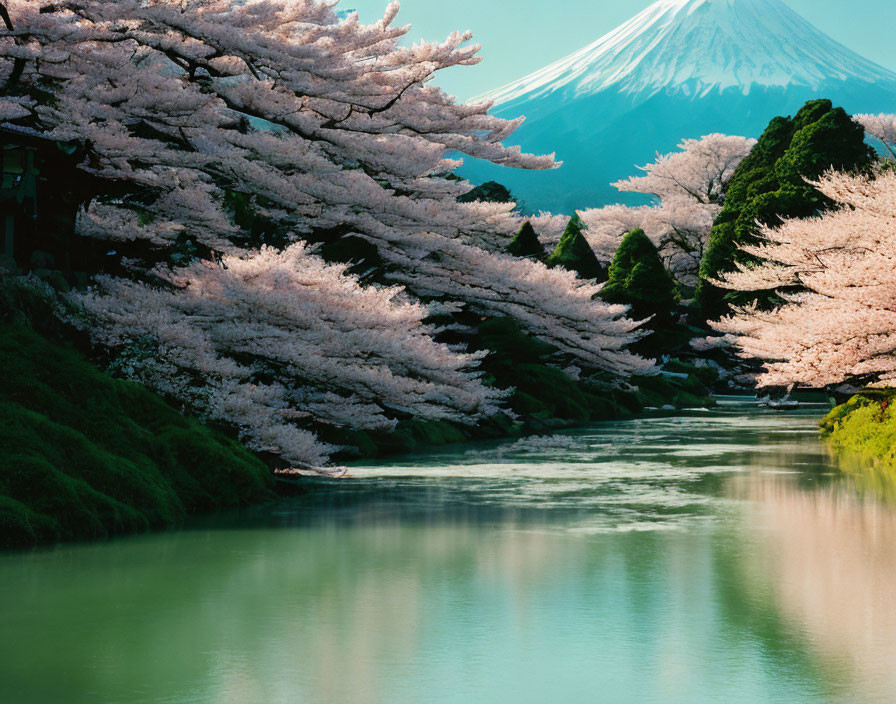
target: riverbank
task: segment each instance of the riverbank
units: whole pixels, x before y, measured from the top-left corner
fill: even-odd
[[[866,470],[870,470],[881,477],[889,475],[888,485],[896,486],[893,478],[896,474],[896,389],[865,390],[832,410],[820,423],[822,435],[831,448],[856,460]]]
[[[66,303],[48,288],[11,277],[0,290],[0,547],[13,548],[56,542],[93,539],[176,526],[189,515],[263,502],[277,493],[296,491],[294,482],[277,482],[269,465],[230,436],[176,410],[162,398],[139,385],[116,378],[99,369],[88,340],[56,316]],[[473,347],[490,352],[483,368],[499,387],[517,389],[507,403],[515,417],[502,413],[475,426],[437,421],[403,420],[390,434],[331,428],[318,431],[326,441],[345,448],[333,458],[338,462],[403,455],[471,441],[543,435],[600,421],[632,419],[651,409],[669,413],[685,408],[713,406],[709,388],[716,379],[715,371],[674,360],[667,363],[666,375],[633,378],[627,388],[606,379],[580,380],[546,362],[549,352],[507,320],[493,320],[479,325]]]
[[[271,470],[250,452],[226,436],[182,414],[139,385],[111,377],[92,366],[79,352],[48,340],[22,324],[4,323],[0,325],[0,547],[23,547],[50,542],[93,539],[178,525],[188,514],[234,507],[265,500],[273,495]]]
[[[249,505],[273,498],[276,488],[270,467],[229,437],[172,408],[165,401],[136,383],[114,378],[94,367],[79,351],[42,335],[23,323],[0,323],[0,548],[18,548],[63,541],[100,539],[123,534],[177,526],[189,515]],[[367,457],[402,454],[469,440],[456,426],[410,421],[378,445],[367,446]],[[573,422],[544,418],[544,431],[558,430]],[[638,396],[660,403],[659,393],[645,388]],[[630,394],[632,405],[624,417],[634,417],[639,405],[634,394]],[[665,380],[649,380],[654,386],[666,388]]]

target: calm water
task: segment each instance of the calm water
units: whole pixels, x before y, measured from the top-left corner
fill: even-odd
[[[777,416],[733,403],[714,413],[600,425],[544,444],[508,442],[353,469],[356,479],[318,483],[310,496],[236,516],[203,521],[183,531],[0,557],[0,701],[5,704],[280,703],[374,704],[646,702],[718,703],[896,702],[896,510],[854,489],[825,456],[814,427],[820,408]]]

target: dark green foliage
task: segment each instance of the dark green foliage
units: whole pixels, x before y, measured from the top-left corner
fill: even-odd
[[[692,375],[685,379],[660,375],[655,376],[633,377],[630,382],[638,387],[636,396],[643,407],[650,408],[662,408],[666,406],[673,406],[678,409],[685,408],[712,407],[715,403],[709,396],[709,391],[696,376]]]
[[[419,452],[446,445],[468,441],[471,437],[471,429],[447,421],[431,420],[413,419],[400,421],[392,432],[362,432],[358,431],[343,438],[347,445],[358,449],[353,457],[374,457]],[[342,454],[343,459],[352,459],[352,452]],[[366,439],[358,443],[359,435]]]
[[[488,319],[479,325],[476,336],[470,342],[470,348],[477,350],[488,350],[492,353],[481,363],[490,381],[499,388],[514,388],[515,392],[508,401],[510,408],[523,418],[526,430],[540,432],[549,430],[540,421],[557,420],[569,423],[577,423],[625,417],[638,406],[611,383],[600,384],[593,380],[579,382],[562,370],[548,364],[549,359],[557,350],[553,346],[524,334],[516,322],[508,318]]]
[[[557,351],[554,346],[526,335],[514,320],[507,318],[485,320],[479,327],[471,346],[475,349],[483,349],[491,351],[482,366],[499,388],[515,388],[516,392],[508,402],[511,409],[524,416],[530,415],[544,418],[553,417],[584,422],[590,418],[587,410],[588,402],[577,383],[562,371],[548,366],[544,360]]]
[[[765,306],[774,300],[771,291],[763,295],[731,293],[713,286],[707,279],[718,279],[724,273],[735,270],[735,262],[751,263],[754,259],[739,250],[740,245],[756,243],[757,222],[775,226],[785,218],[810,216],[832,205],[818,191],[805,182],[805,178],[816,179],[830,168],[847,171],[865,170],[871,163],[873,152],[864,142],[864,131],[842,108],[834,108],[829,100],[815,100],[807,103],[793,118],[777,117],[773,119],[750,154],[737,169],[729,184],[724,207],[714,225],[701,267],[697,295],[704,317],[714,319],[724,314],[729,303],[740,304],[757,299]]]
[[[479,325],[476,336],[470,342],[471,349],[484,349],[493,352],[481,363],[490,381],[499,388],[514,388],[515,392],[508,401],[510,408],[522,418],[525,432],[548,432],[562,423],[575,424],[629,417],[646,406],[674,405],[688,407],[711,405],[706,386],[696,374],[696,368],[682,364],[681,371],[690,374],[687,379],[660,377],[643,377],[647,393],[624,391],[618,388],[618,380],[595,375],[578,380],[548,362],[557,349],[524,334],[512,319],[488,319]]]
[[[547,365],[526,363],[517,365],[515,369],[517,391],[538,400],[550,416],[581,423],[585,423],[592,419],[590,411],[590,400],[578,383],[561,370]],[[513,399],[510,404],[516,410],[521,407]]]
[[[656,357],[680,345],[689,335],[675,333],[672,316],[677,300],[675,283],[664,267],[655,246],[641,229],[635,229],[624,237],[609,268],[608,282],[599,294],[602,299],[610,303],[631,305],[630,317],[639,320],[650,319],[644,326],[652,333],[631,346],[631,350],[649,357]]]
[[[550,414],[550,409],[548,405],[526,392],[517,390],[510,400],[510,406],[514,412],[523,416],[529,415],[543,417],[548,417]]]
[[[235,506],[267,497],[272,482],[269,469],[240,445],[178,412],[137,384],[114,379],[94,368],[77,352],[53,343],[21,324],[0,324],[0,542],[4,547],[59,540],[95,538],[175,524],[188,513]]]
[[[664,370],[673,373],[681,373],[696,377],[705,388],[711,388],[719,381],[719,374],[714,368],[707,366],[698,367],[687,363],[678,359],[674,359],[663,365]]]
[[[528,362],[536,362],[556,352],[557,348],[548,343],[525,334],[514,320],[507,318],[496,318],[486,320],[479,325],[474,345],[475,349],[487,349],[493,352],[493,357],[509,364]]]
[[[229,190],[224,195],[224,204],[231,216],[235,225],[246,231],[253,240],[261,240],[269,225],[268,221],[259,215],[253,205],[251,197],[247,194]]]
[[[646,408],[661,408],[667,405],[671,405],[671,401],[675,393],[666,378],[658,376],[634,377],[629,381],[638,388],[637,396],[642,406]]]
[[[676,302],[676,293],[674,281],[665,269],[655,246],[641,229],[635,229],[624,237],[609,268],[607,283],[600,293],[600,297],[608,302],[631,305],[634,318],[642,319],[653,314],[659,320],[655,325],[668,323],[668,318]]]
[[[581,221],[576,215],[568,224],[557,247],[547,260],[547,265],[551,267],[561,266],[576,273],[581,279],[594,279],[600,282],[606,281],[606,272],[597,259],[593,251],[582,233]]]
[[[477,186],[467,193],[458,198],[459,202],[466,203],[478,201],[493,202],[515,202],[515,199],[509,190],[501,184],[494,181],[489,181]]]
[[[526,221],[507,248],[507,251],[514,256],[542,258],[545,254],[545,250],[530,222]]]
[[[379,454],[375,439],[366,431],[347,428],[339,428],[332,426],[322,426],[315,430],[321,441],[343,448],[337,455],[341,461],[363,457],[375,457]]]
[[[439,446],[463,442],[469,438],[457,427],[446,421],[433,420],[427,421],[415,419],[407,421],[403,421],[398,424],[397,432],[409,433],[417,443],[430,446]]]
[[[242,244],[254,248],[264,244],[283,247],[291,241],[287,230],[262,214],[257,200],[248,194],[235,191],[227,190],[224,197],[224,206],[228,211],[235,225],[242,229],[238,239],[244,240]]]
[[[417,452],[449,444],[464,442],[470,439],[471,429],[447,421],[414,419],[400,421],[393,431],[387,432],[365,431],[342,428],[322,427],[317,430],[317,434],[322,440],[344,448],[335,455],[336,459],[343,461]]]
[[[86,334],[80,336],[68,326],[61,322],[60,315],[71,318],[77,318],[80,311],[60,297],[46,284],[38,280],[6,276],[0,270],[0,323],[17,323],[30,327],[42,335],[54,339],[60,339],[64,334],[71,340],[76,340],[86,345],[87,341]]]

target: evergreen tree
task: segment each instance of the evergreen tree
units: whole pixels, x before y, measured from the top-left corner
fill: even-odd
[[[608,282],[601,291],[600,297],[607,302],[632,305],[632,314],[635,319],[641,319],[655,315],[655,320],[659,325],[667,322],[670,314],[676,303],[676,288],[673,280],[665,269],[655,246],[641,229],[635,229],[624,237],[609,268]]]
[[[507,251],[514,256],[527,257],[535,257],[541,259],[545,253],[544,247],[539,240],[535,231],[530,222],[526,221],[508,246]]]
[[[572,223],[581,230],[586,229],[586,225],[578,212],[577,211],[570,217],[570,222]]]
[[[706,319],[716,319],[726,312],[728,303],[742,304],[754,300],[768,305],[774,293],[730,293],[711,284],[708,279],[717,280],[726,273],[736,270],[737,263],[753,263],[752,258],[740,250],[739,246],[757,243],[758,223],[775,226],[784,219],[809,217],[831,206],[830,201],[804,179],[819,179],[826,170],[857,171],[866,169],[871,163],[873,152],[864,142],[864,130],[841,108],[833,108],[831,101],[822,99],[808,102],[793,118],[777,117],[773,119],[750,154],[741,164],[730,181],[724,207],[714,224],[701,266],[697,297]]]
[[[546,262],[549,267],[560,266],[577,273],[580,278],[587,279],[594,279],[600,282],[607,280],[605,271],[582,233],[581,219],[576,215],[569,222],[556,248]]]
[[[637,320],[651,319],[643,326],[652,333],[634,344],[632,349],[643,355],[655,357],[681,344],[672,319],[672,313],[677,301],[677,292],[674,280],[664,267],[656,247],[642,229],[634,229],[624,237],[610,265],[608,281],[599,294],[602,299],[609,303],[625,304],[631,306],[630,316]]]

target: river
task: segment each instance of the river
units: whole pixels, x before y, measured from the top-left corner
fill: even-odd
[[[0,702],[12,704],[377,704],[712,703],[896,702],[896,508],[856,488],[825,452],[815,429],[822,407],[777,414],[734,399],[723,399],[718,410],[598,425],[540,441],[490,443],[350,468],[354,478],[314,482],[310,493],[258,509],[194,521],[182,530],[0,556]]]

